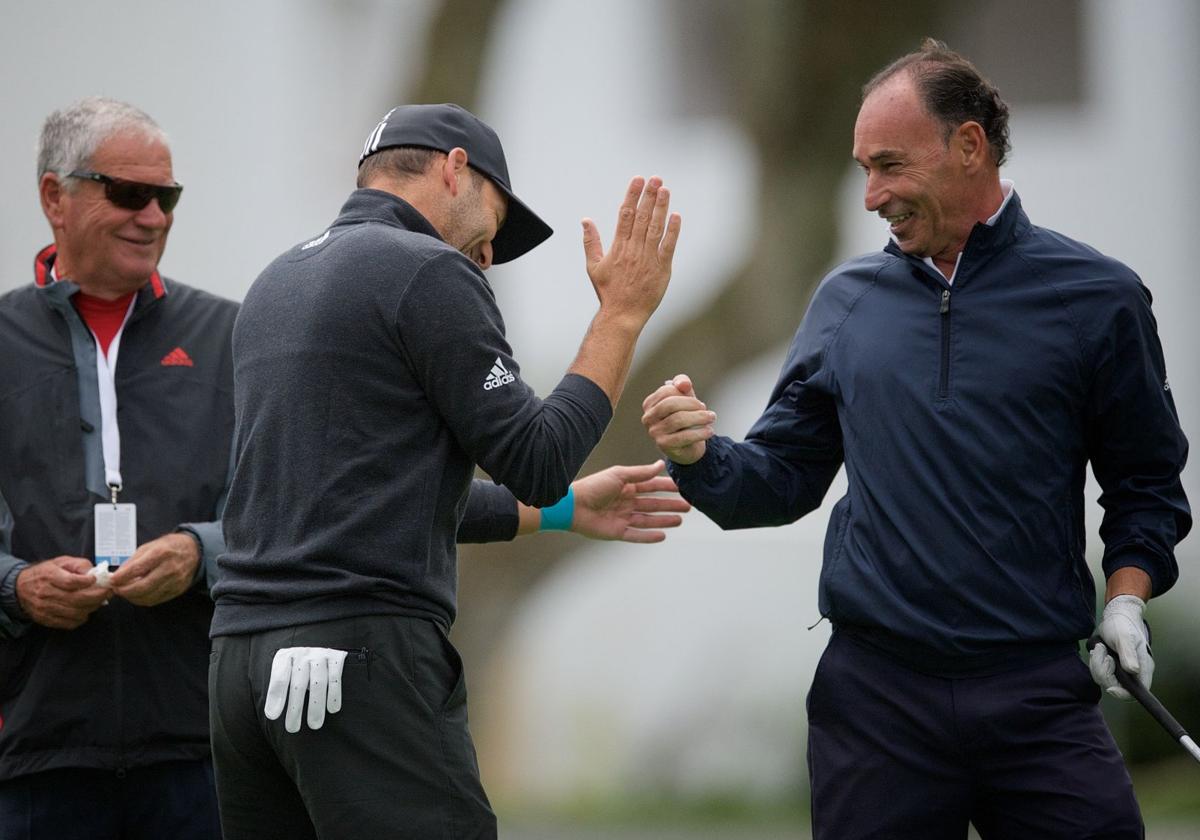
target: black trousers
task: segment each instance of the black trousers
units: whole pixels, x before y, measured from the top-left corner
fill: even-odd
[[[211,762],[207,759],[164,762],[117,772],[110,770],[71,768],[55,769],[0,782],[0,837],[4,840],[215,840],[221,840]]]
[[[986,677],[945,679],[916,672],[845,634],[835,631],[816,671],[808,698],[809,748],[814,840],[866,838],[911,838],[915,840],[965,840],[969,821],[984,840],[1046,839],[1077,840],[1142,840],[1144,831],[1130,778],[1097,705],[1101,693],[1080,658],[1072,654],[1035,666]]]
[[[404,616],[367,616],[214,639],[209,672],[210,720],[221,822],[226,840],[252,840],[320,838],[324,840],[410,838],[414,840],[481,840],[497,837],[496,820],[481,785],[476,757],[467,724],[466,689],[461,660],[442,629],[432,621]],[[295,645],[349,650],[343,674],[342,711],[327,716],[321,729],[287,733],[283,718],[267,721],[262,711],[273,658],[278,649]]]

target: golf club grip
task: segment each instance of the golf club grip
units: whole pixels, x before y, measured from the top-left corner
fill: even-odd
[[[1115,662],[1115,676],[1120,685],[1128,691],[1176,741],[1187,736],[1187,732],[1148,689],[1143,686],[1135,675],[1131,674],[1124,669],[1115,653],[1110,652]],[[1087,647],[1090,652],[1102,639],[1096,634],[1088,640]]]

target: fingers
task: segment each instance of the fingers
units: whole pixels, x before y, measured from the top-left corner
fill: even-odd
[[[661,531],[647,530],[641,530],[631,527],[626,529],[621,538],[623,542],[642,544],[649,544],[661,542],[665,540],[666,534]]]
[[[110,580],[113,593],[138,606],[153,606],[172,599],[182,593],[191,583],[190,577],[186,579],[157,567],[135,577],[125,576],[118,580],[115,572]]]
[[[91,614],[106,601],[110,593],[108,589],[98,585],[96,579],[90,572],[92,564],[84,558],[63,556],[32,564],[18,574],[16,582],[16,596],[23,610],[36,624],[57,629],[72,630],[83,624]]]
[[[310,729],[315,730],[322,726],[325,718],[328,686],[328,659],[324,656],[316,656],[311,659],[308,686],[307,722]]]
[[[77,575],[82,574],[89,574],[94,567],[92,561],[86,558],[73,556],[61,556],[49,562],[59,566],[60,568]]]
[[[679,527],[682,523],[683,517],[676,514],[651,515],[638,513],[631,516],[630,521],[631,527],[639,529],[658,529]]]
[[[264,706],[264,713],[268,720],[276,720],[283,711],[287,699],[291,676],[292,651],[288,649],[281,649],[276,652],[273,660],[266,699]]]
[[[665,475],[658,475],[648,480],[640,482],[635,485],[635,492],[638,494],[644,494],[660,492],[677,492],[678,489],[673,479]]]
[[[1129,673],[1138,674],[1141,668],[1139,652],[1139,646],[1140,637],[1132,627],[1126,632],[1118,633],[1115,640],[1115,648],[1122,667]]]
[[[331,714],[340,711],[342,704],[342,675],[347,652],[338,650],[332,655],[329,662],[329,684],[327,708]]]
[[[672,254],[680,225],[678,214],[674,214],[668,223],[670,192],[664,187],[661,177],[655,176],[644,182],[638,176],[631,181],[619,213],[617,229],[613,241],[613,251],[622,251],[627,243],[634,247],[643,247],[648,243],[657,248],[661,257],[664,232],[669,225],[674,228],[667,248]]]
[[[659,244],[658,254],[660,262],[668,264],[672,262],[681,229],[681,217],[679,213],[672,213],[669,218],[665,234]]]
[[[309,684],[310,664],[307,658],[302,656],[297,656],[292,659],[290,673],[290,680],[288,701],[285,719],[285,728],[288,733],[295,733],[299,731],[304,709],[304,698]]]
[[[631,234],[631,240],[635,246],[650,241],[657,245],[662,235],[663,225],[666,215],[666,209],[669,205],[669,192],[663,187],[661,178],[651,177],[647,183],[639,202]],[[656,225],[658,233],[654,233]]]
[[[678,374],[669,381],[680,393],[686,396],[695,396],[694,385],[690,379],[686,374]]]
[[[686,374],[679,374],[671,379],[665,381],[663,385],[658,388],[644,399],[642,406],[644,412],[648,412],[653,406],[670,396],[680,396],[695,397],[694,387],[692,382]]]
[[[347,654],[345,650],[325,648],[284,648],[275,652],[264,708],[264,715],[270,720],[276,720],[286,707],[285,728],[290,734],[300,731],[302,718],[311,730],[317,730],[323,726],[327,712],[331,714],[340,711],[342,703],[342,678],[344,661]]]
[[[633,229],[635,216],[637,212],[639,197],[643,192],[644,180],[640,177],[634,177],[630,182],[618,213],[618,219],[613,241],[613,248],[623,247],[625,241],[629,239]]]
[[[198,566],[199,558],[195,541],[187,534],[171,533],[145,543],[139,547],[132,557],[111,574],[111,584],[115,593],[139,606],[153,606],[174,598],[186,591],[193,583]]]
[[[1095,682],[1110,695],[1120,700],[1132,700],[1131,696],[1119,683],[1116,677],[1116,661],[1109,653],[1107,647],[1102,643],[1098,643],[1092,649],[1089,656],[1089,669]]]
[[[716,419],[716,413],[704,407],[702,403],[690,397],[668,397],[657,404],[643,415],[642,423],[652,438],[657,442],[662,438],[671,436],[684,430],[693,429],[712,429]]]
[[[649,496],[639,496],[634,499],[633,510],[640,513],[685,513],[691,510],[691,505],[685,500],[679,497]]]
[[[1147,652],[1142,660],[1140,670],[1138,674],[1138,680],[1148,690],[1151,686],[1154,670],[1154,661]]]
[[[632,483],[638,486],[638,492],[642,492],[640,488],[642,484],[659,475],[665,467],[665,462],[661,460],[648,464],[628,466],[616,466],[617,476],[626,484]]]
[[[602,260],[604,254],[600,235],[594,220],[585,217],[582,221],[583,233],[583,246],[586,266],[589,271]]]

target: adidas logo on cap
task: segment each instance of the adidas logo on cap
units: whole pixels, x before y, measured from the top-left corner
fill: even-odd
[[[501,387],[515,381],[515,377],[512,373],[508,371],[499,357],[497,357],[483,385],[484,390],[490,390]]]

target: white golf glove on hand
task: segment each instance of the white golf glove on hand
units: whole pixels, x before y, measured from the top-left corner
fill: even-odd
[[[342,700],[342,672],[347,651],[326,648],[306,647],[293,647],[278,650],[274,656],[264,709],[265,716],[272,721],[278,718],[286,705],[285,729],[291,734],[300,731],[306,691],[308,695],[307,723],[310,729],[317,730],[323,725],[326,711],[332,714],[340,711]]]
[[[1148,628],[1143,618],[1145,601],[1133,595],[1117,595],[1106,605],[1096,631],[1103,643],[1095,646],[1091,651],[1089,665],[1092,676],[1096,683],[1114,697],[1128,701],[1132,697],[1117,681],[1115,670],[1118,665],[1110,651],[1115,651],[1122,667],[1135,676],[1145,688],[1150,689],[1154,668],[1149,642]]]

